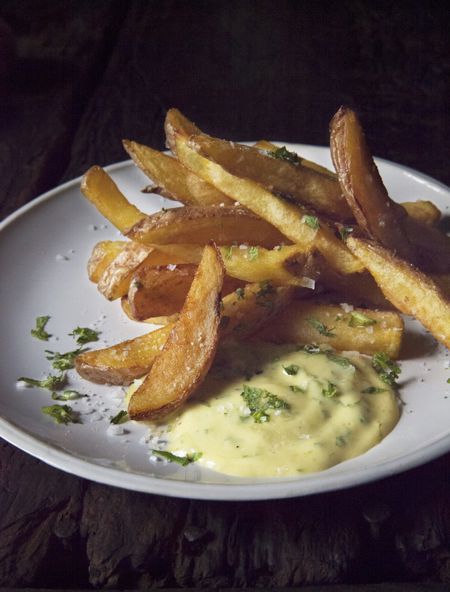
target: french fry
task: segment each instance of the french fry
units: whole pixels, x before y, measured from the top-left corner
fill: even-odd
[[[336,185],[338,185],[337,177],[335,173],[324,167],[314,162],[304,158],[298,154],[297,155],[303,166],[313,170],[321,174],[326,176],[331,179],[335,180]],[[284,147],[275,144],[266,140],[262,140],[255,143],[254,147],[267,152],[274,152]],[[347,212],[351,217],[351,213],[346,203],[344,207],[347,211]],[[340,189],[336,188],[336,191],[340,191]]]
[[[244,208],[234,206],[230,207],[200,207],[187,206],[180,208],[174,208],[154,214],[143,219],[126,233],[127,238],[149,245],[181,243],[190,243],[198,245],[205,245],[211,240],[220,245],[228,245],[234,242],[241,244],[251,240],[253,244],[271,248],[286,241],[286,237],[270,224]]]
[[[176,200],[186,205],[195,205],[206,206],[223,204],[232,205],[232,200],[183,166],[177,159],[133,141],[123,140],[124,148],[136,164],[153,182],[156,186],[154,191],[169,199]]]
[[[397,204],[391,200],[382,181],[366,142],[362,128],[355,112],[342,106],[332,119],[330,126],[330,143],[333,162],[336,169],[340,185],[355,218],[361,228],[371,237],[377,240],[386,247],[395,251],[403,258],[413,262],[416,258],[415,250],[409,241],[403,229],[403,221],[406,217],[405,211]]]
[[[224,270],[219,252],[213,246],[206,246],[203,256],[192,283],[182,310],[168,337],[161,354],[156,358],[150,371],[142,383],[132,395],[128,407],[129,416],[136,420],[149,419],[166,415],[183,404],[204,379],[214,359],[219,336],[220,310],[219,306],[224,274]]]
[[[147,258],[154,248],[134,242],[128,242],[120,252],[106,268],[100,278],[97,285],[99,291],[109,300],[114,300],[127,294],[132,275]]]
[[[177,109],[172,108],[167,111],[164,124],[165,135],[167,148],[169,148],[173,154],[177,154],[176,140],[175,142],[176,135],[181,135],[187,138],[192,135],[197,135],[202,134],[202,131],[191,121],[186,117]]]
[[[418,200],[414,202],[403,202],[399,204],[403,209],[405,209],[409,217],[430,226],[436,226],[439,222],[441,218],[441,211],[430,201]],[[409,240],[412,240],[412,236],[408,236]]]
[[[162,316],[153,317],[149,317],[142,320],[134,318],[128,299],[128,295],[121,298],[121,306],[123,311],[128,318],[133,321],[139,322],[143,322],[149,324],[156,325],[165,326],[169,324],[173,324],[178,318],[178,313],[167,316],[166,315]]]
[[[356,308],[347,312],[339,305],[294,301],[287,307],[259,332],[253,338],[276,343],[317,344],[330,346],[340,351],[357,351],[361,353],[370,355],[381,351],[386,352],[391,358],[398,358],[403,334],[403,322],[400,316],[395,312],[360,309]]]
[[[405,314],[413,316],[418,320],[432,333],[434,337],[450,349],[450,302],[436,282],[409,263],[394,255],[385,248],[374,242],[368,240],[351,237],[347,241],[348,247],[364,264],[372,275],[385,296],[397,309]]]
[[[93,166],[87,171],[83,177],[81,185],[81,190],[84,195],[97,209],[101,214],[111,222],[112,222],[123,234],[146,216],[142,212],[128,201],[108,174],[100,166]]]
[[[283,148],[267,153],[261,151],[253,147],[214,138],[201,134],[190,138],[191,146],[195,141],[195,149],[203,156],[217,163],[230,173],[238,177],[249,179],[259,183],[274,193],[286,196],[290,199],[324,214],[332,219],[345,222],[353,219],[352,213],[347,204],[336,179],[303,165],[302,160],[292,153]]]
[[[90,281],[97,283],[107,267],[125,247],[128,241],[114,241],[108,240],[106,241],[101,241],[95,245],[89,258],[87,268]]]
[[[363,266],[350,253],[343,242],[338,239],[326,223],[298,205],[289,202],[273,194],[254,181],[237,177],[229,173],[218,164],[204,157],[196,151],[195,141],[187,140],[182,136],[176,135],[177,154],[181,162],[205,180],[212,183],[223,192],[241,203],[263,219],[269,222],[294,243],[298,244],[306,251],[316,247],[334,268],[341,273],[353,273],[363,271]]]

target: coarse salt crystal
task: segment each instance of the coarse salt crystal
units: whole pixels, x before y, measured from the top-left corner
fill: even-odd
[[[354,310],[354,306],[350,304],[346,303],[340,303],[340,306],[346,313],[351,312]]]

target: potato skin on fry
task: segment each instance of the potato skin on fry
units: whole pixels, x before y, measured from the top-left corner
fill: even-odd
[[[156,358],[150,371],[142,384],[133,394],[129,403],[128,412],[131,418],[137,420],[149,419],[163,416],[180,406],[203,380],[209,370],[215,355],[218,341],[220,318],[220,295],[223,283],[224,269],[220,254],[215,247],[206,246],[200,263],[180,315],[169,336],[160,355]]]

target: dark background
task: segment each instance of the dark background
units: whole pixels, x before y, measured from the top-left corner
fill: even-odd
[[[78,176],[94,163],[106,164],[125,159],[120,140],[126,137],[163,149],[164,144],[162,124],[167,108],[178,107],[210,134],[237,140],[269,139],[327,145],[329,120],[342,103],[358,109],[374,154],[413,167],[450,185],[449,149],[450,17],[446,2],[281,1],[214,1],[2,0],[0,34],[0,219],[59,182]],[[358,583],[364,591],[381,589],[366,585],[392,581],[383,590],[449,590],[450,582],[450,455],[407,473],[346,491],[284,501],[249,503],[222,503],[179,500],[128,492],[78,479],[47,466],[1,441],[0,446],[0,586],[61,588],[118,587],[290,586]]]

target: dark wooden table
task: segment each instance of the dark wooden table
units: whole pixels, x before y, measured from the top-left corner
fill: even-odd
[[[163,149],[162,124],[166,109],[176,105],[209,133],[237,140],[268,138],[324,145],[328,142],[328,121],[342,103],[358,108],[375,154],[415,168],[450,185],[450,89],[449,10],[444,2],[278,1],[148,1],[2,0],[0,7],[0,213],[1,219],[46,190],[83,172],[93,163],[106,164],[125,159],[120,141],[124,136]],[[58,471],[0,440],[0,586],[49,588],[225,587],[276,587],[337,585],[330,589],[342,592],[352,583],[360,590],[448,590],[450,586],[450,454],[408,472],[348,490],[283,501],[228,503],[181,500],[135,493],[90,482]]]

